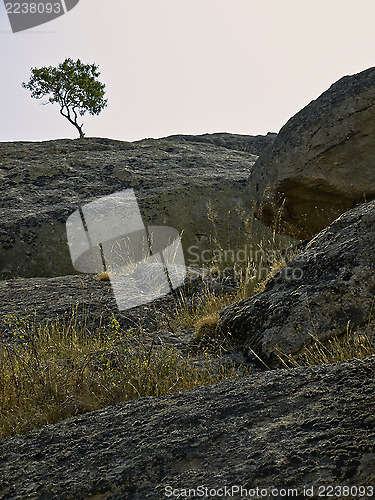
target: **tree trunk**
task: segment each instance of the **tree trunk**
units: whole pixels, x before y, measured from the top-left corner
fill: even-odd
[[[76,122],[75,124],[76,128],[78,129],[79,135],[80,138],[84,138],[85,136],[85,135],[82,129],[82,126],[79,126]]]
[[[77,114],[74,109],[73,109],[75,116],[75,120],[72,120],[68,106],[66,106],[67,110],[67,114],[63,113],[64,107],[63,105],[60,109],[60,114],[66,118],[70,123],[76,127],[79,133],[79,138],[83,138],[86,136],[85,135],[82,129],[84,124],[80,125],[77,122]]]

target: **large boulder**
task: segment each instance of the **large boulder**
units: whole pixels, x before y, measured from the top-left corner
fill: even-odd
[[[261,154],[250,175],[248,193],[249,199],[255,201],[257,216],[268,225],[272,225],[276,217],[286,233],[304,239],[314,235],[347,210],[364,201],[369,201],[375,197],[375,68],[371,68],[358,74],[342,78],[288,121],[269,148]]]
[[[187,138],[151,139],[130,143],[99,138],[48,141],[40,143],[0,143],[0,178],[2,182],[2,193],[0,205],[0,278],[44,276],[58,276],[77,273],[72,266],[68,249],[65,225],[67,218],[82,205],[106,195],[131,188],[135,191],[145,225],[166,225],[177,229],[182,234],[182,244],[188,259],[190,247],[203,245],[213,231],[212,223],[207,217],[208,203],[212,202],[213,210],[221,215],[222,220],[230,211],[231,225],[238,228],[240,223],[234,209],[239,204],[244,204],[246,182],[249,172],[257,157],[246,152],[231,149],[234,138],[220,137],[221,146],[204,142],[191,141]],[[263,143],[258,136],[255,141],[257,153]],[[273,139],[265,137],[264,144]]]
[[[248,356],[271,363],[275,360],[278,350],[291,354],[297,353],[308,342],[314,338],[318,338],[323,342],[334,336],[340,336],[348,331],[373,327],[375,286],[375,202],[374,201],[348,211],[308,242],[304,250],[289,261],[286,266],[267,283],[264,292],[229,306],[221,314],[221,329],[239,339],[247,346]]]
[[[373,498],[375,478],[375,356],[340,364],[283,370],[276,370],[156,398],[143,398],[74,417],[29,433],[0,440],[0,497],[6,499],[88,499],[135,500],[173,498],[258,498],[271,499],[324,497],[333,490],[337,498]]]

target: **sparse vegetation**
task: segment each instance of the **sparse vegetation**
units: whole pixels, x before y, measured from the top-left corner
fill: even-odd
[[[211,260],[204,263],[201,270],[214,282],[230,285],[224,293],[213,292],[207,284],[192,301],[187,300],[185,296],[180,296],[172,323],[175,326],[194,327],[198,339],[209,336],[214,336],[216,332],[214,324],[218,322],[219,314],[222,309],[230,304],[247,298],[264,290],[266,283],[281,269],[286,265],[286,253],[293,254],[292,246],[295,242],[291,239],[278,234],[276,230],[276,220],[274,230],[261,228],[254,217],[246,213],[242,206],[238,206],[236,220],[240,220],[240,226],[229,231],[231,213],[226,214],[223,224],[228,226],[228,230],[219,232],[218,227],[218,217],[211,203],[208,203],[208,217],[212,225],[212,234],[208,241]],[[218,233],[226,235],[221,237]]]
[[[151,337],[141,337],[134,329],[123,331],[114,318],[110,325],[92,334],[73,321],[55,321],[43,326],[39,326],[12,318],[10,319],[18,322],[17,336],[19,341],[12,345],[3,346],[0,355],[0,436],[6,436],[22,432],[78,414],[97,409],[123,401],[145,396],[158,396],[199,386],[212,384],[238,375],[231,364],[216,366],[207,358],[203,368],[195,366],[190,357],[172,349],[156,346]],[[26,335],[29,342],[22,342]]]
[[[0,434],[4,436],[26,431],[45,424],[59,421],[73,415],[89,411],[134,398],[146,396],[156,396],[209,384],[239,375],[231,364],[213,364],[212,359],[228,347],[231,341],[217,335],[219,313],[226,305],[251,295],[265,276],[269,274],[268,249],[271,245],[276,252],[277,244],[274,238],[258,238],[256,263],[250,256],[241,262],[216,262],[214,249],[229,250],[241,247],[229,238],[224,244],[219,239],[215,224],[215,217],[209,213],[214,226],[215,237],[210,240],[213,258],[206,268],[211,270],[211,277],[222,281],[223,266],[228,271],[235,285],[226,293],[218,294],[205,285],[199,295],[189,299],[181,293],[173,317],[168,319],[170,326],[175,329],[182,326],[192,328],[195,342],[202,355],[209,352],[203,369],[193,363],[189,353],[183,353],[155,345],[151,337],[145,338],[138,329],[123,331],[116,320],[94,332],[78,322],[73,310],[69,318],[40,325],[31,320],[8,318],[17,326],[15,343],[2,348],[0,356]],[[252,232],[251,218],[244,218],[244,234],[239,243],[254,245],[255,236]]]
[[[277,357],[285,367],[307,366],[320,364],[335,363],[352,359],[362,359],[375,354],[375,338],[373,333],[359,332],[355,332],[349,331],[349,324],[348,327],[348,332],[340,338],[335,336],[324,343],[314,336],[311,345],[304,348],[302,352],[295,356],[279,351]]]
[[[218,316],[218,312],[235,300],[234,298],[234,294],[220,294],[218,295],[209,290],[206,285],[204,289],[198,296],[193,297],[193,300],[188,300],[187,297],[181,294],[177,300],[175,312],[170,325],[174,328],[181,326],[188,327],[196,329],[199,322],[204,318],[209,317]]]
[[[285,252],[292,242],[277,236],[276,232],[260,235],[255,230],[254,221],[249,217],[243,217],[243,227],[237,229],[241,239],[235,242],[229,238],[224,243],[219,240],[215,215],[209,213],[214,235],[210,241],[212,258],[205,268],[211,277],[209,281],[203,280],[195,295],[191,296],[180,294],[173,313],[166,321],[172,331],[184,326],[192,330],[192,352],[181,352],[156,343],[151,334],[146,335],[141,328],[124,330],[114,317],[109,325],[103,325],[93,332],[78,320],[75,311],[65,318],[41,325],[32,320],[10,317],[16,332],[14,342],[3,344],[0,353],[0,436],[7,436],[22,432],[78,414],[97,409],[123,401],[146,396],[158,396],[199,386],[211,384],[246,373],[251,373],[250,369],[238,372],[232,364],[215,363],[215,356],[234,346],[231,338],[220,336],[218,327],[220,311],[226,306],[263,290],[268,280],[286,264]],[[312,344],[296,357],[279,352],[279,360],[287,367],[336,362],[354,358],[362,358],[375,353],[374,335],[350,332],[349,325],[347,334],[343,339],[333,338],[324,344],[315,337]],[[241,250],[240,243],[253,249],[241,262],[221,262],[216,255],[230,255],[233,249]],[[230,281],[230,285],[220,293],[211,286],[217,279],[220,284]],[[203,365],[194,362],[193,351],[205,359]]]

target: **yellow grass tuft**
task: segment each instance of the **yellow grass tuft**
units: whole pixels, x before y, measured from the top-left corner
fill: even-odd
[[[110,281],[110,277],[108,272],[105,271],[105,272],[100,273],[94,276],[94,280],[99,281]]]
[[[217,337],[218,331],[219,316],[216,312],[216,314],[212,314],[208,316],[203,317],[198,320],[195,325],[195,339],[200,340],[213,339]]]

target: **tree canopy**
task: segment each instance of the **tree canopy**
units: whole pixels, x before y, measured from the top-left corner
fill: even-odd
[[[78,123],[78,116],[83,116],[87,111],[92,115],[98,115],[107,104],[107,99],[104,98],[105,92],[105,85],[97,80],[100,74],[97,64],[83,64],[79,58],[76,62],[69,58],[56,67],[31,68],[31,78],[27,84],[23,82],[22,86],[30,91],[33,98],[40,99],[48,96],[48,103],[57,103],[60,107],[60,114],[66,118],[78,130],[80,138],[84,138],[83,125]]]

